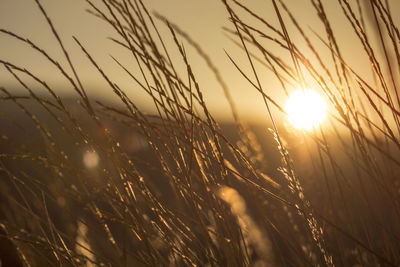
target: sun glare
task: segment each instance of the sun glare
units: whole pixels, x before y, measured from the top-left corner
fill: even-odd
[[[292,93],[286,105],[285,110],[287,113],[289,121],[297,128],[308,130],[312,130],[313,128],[317,127],[322,123],[326,116],[326,106],[325,102],[322,98],[317,92],[310,90],[299,90]]]

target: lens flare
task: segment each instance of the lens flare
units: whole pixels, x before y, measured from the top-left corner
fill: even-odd
[[[98,164],[100,159],[99,156],[96,151],[85,151],[83,155],[83,162],[86,168],[91,169],[96,168]]]
[[[285,110],[292,125],[300,129],[311,130],[316,127],[318,127],[322,123],[326,116],[326,106],[325,102],[322,98],[317,92],[310,90],[299,90],[292,93],[286,105]]]

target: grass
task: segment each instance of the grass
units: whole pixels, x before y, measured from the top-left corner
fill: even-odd
[[[76,44],[102,77],[105,84],[121,103],[112,105],[89,97],[70,56],[48,13],[39,0],[35,0],[60,48],[60,59],[54,58],[31,41],[5,29],[0,29],[0,33],[25,44],[48,60],[66,80],[77,101],[62,97],[34,71],[0,59],[1,63],[25,91],[19,95],[9,88],[1,87],[4,110],[0,160],[1,180],[0,242],[4,248],[0,254],[3,265],[41,266],[45,265],[88,266],[356,266],[399,266],[399,162],[400,100],[398,95],[400,58],[399,49],[400,35],[388,1],[372,0],[365,4],[370,12],[366,12],[359,1],[336,0],[358,41],[356,45],[371,65],[368,78],[356,71],[360,68],[347,62],[342,51],[347,44],[338,40],[324,5],[321,0],[309,0],[324,30],[317,33],[298,23],[296,16],[282,0],[271,0],[279,24],[275,25],[237,0],[222,0],[232,25],[225,33],[242,49],[249,62],[238,62],[227,52],[228,59],[264,100],[268,126],[261,130],[270,137],[268,150],[258,140],[260,136],[242,120],[224,76],[191,36],[159,14],[152,14],[141,0],[103,0],[96,3],[87,0],[91,12],[113,28],[119,39],[111,39],[135,61],[137,66],[127,66],[115,58],[115,66],[125,71],[135,85],[151,97],[155,115],[147,114],[104,72],[82,42],[74,37]],[[293,85],[303,89],[311,85],[329,100],[330,112],[325,126],[308,132],[289,133],[277,119],[286,114],[279,99],[272,99],[260,77],[266,71],[273,73],[287,95]],[[186,48],[193,48],[205,61],[223,89],[232,111],[237,138],[232,138],[210,112],[186,52]],[[162,26],[168,28],[172,43],[167,45],[159,30]],[[376,29],[377,44],[372,41],[368,27]],[[279,157],[279,166],[267,167]],[[291,41],[294,33],[303,40]],[[271,46],[279,47],[280,53],[270,50]]]

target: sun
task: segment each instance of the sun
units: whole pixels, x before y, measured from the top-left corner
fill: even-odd
[[[289,121],[297,128],[302,129],[309,130],[309,131],[318,126],[323,122],[326,116],[326,103],[318,93],[312,90],[299,90],[292,93],[289,99],[286,104],[285,110],[288,116]]]

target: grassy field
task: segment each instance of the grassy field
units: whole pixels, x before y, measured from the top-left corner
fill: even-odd
[[[245,1],[221,0],[231,24],[225,31],[246,57],[246,62],[236,61],[234,55],[226,54],[238,72],[259,94],[265,104],[265,121],[249,125],[236,110],[241,101],[233,98],[225,76],[184,28],[147,9],[145,0],[116,0],[88,1],[91,13],[113,28],[118,38],[112,39],[117,47],[126,50],[136,65],[126,65],[115,58],[115,67],[123,70],[139,90],[145,92],[152,101],[152,113],[139,108],[140,104],[106,74],[81,41],[74,37],[76,44],[102,77],[105,87],[118,99],[117,103],[91,97],[81,80],[73,60],[64,45],[65,36],[60,36],[49,14],[39,0],[32,0],[36,3],[60,48],[60,54],[53,57],[30,40],[6,29],[0,29],[0,34],[26,45],[49,62],[70,86],[70,95],[61,95],[41,78],[39,70],[25,68],[0,58],[0,62],[23,91],[19,91],[0,85],[0,266],[335,266],[400,266],[400,194],[399,165],[400,98],[398,94],[400,57],[400,34],[389,1],[378,0],[362,1],[337,0],[341,14],[347,21],[355,42],[343,42],[336,37],[335,24],[322,0],[310,0],[313,9],[309,16],[315,16],[323,30],[315,33],[296,21],[297,14],[282,0],[271,0],[278,24],[248,8]],[[293,88],[312,88],[328,100],[328,115],[323,125],[309,130],[294,129],[286,124],[286,112],[281,99],[273,99],[261,77],[265,72],[273,73],[287,97]],[[218,122],[209,109],[187,52],[190,48],[204,59],[228,100],[234,122]],[[367,73],[357,71],[362,67],[348,61],[341,50],[353,45],[361,54]],[[160,28],[168,29],[168,36],[161,35]]]

